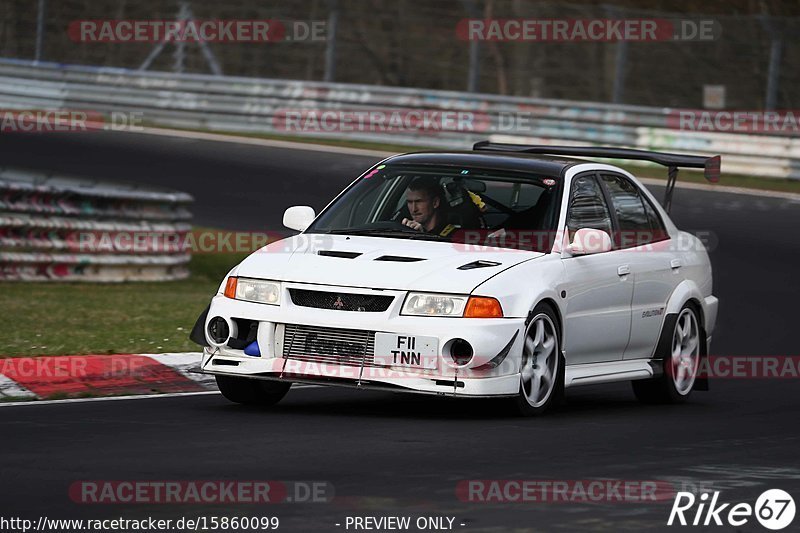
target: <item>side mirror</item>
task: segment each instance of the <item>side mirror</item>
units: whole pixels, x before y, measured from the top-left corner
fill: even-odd
[[[583,228],[577,230],[573,238],[573,242],[567,247],[567,252],[571,255],[575,256],[588,255],[610,251],[612,248],[612,241],[610,235],[606,232],[602,230],[590,228]]]
[[[314,209],[308,206],[294,206],[287,209],[286,210],[283,217],[283,225],[288,228],[299,231],[304,231],[313,221],[316,215]]]

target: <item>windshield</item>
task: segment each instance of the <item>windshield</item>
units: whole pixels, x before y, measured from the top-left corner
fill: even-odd
[[[410,239],[434,240],[484,246],[490,246],[550,252],[560,203],[560,180],[547,176],[473,168],[437,166],[417,166],[385,164],[375,167],[354,184],[321,214],[306,232],[313,233],[332,233]]]

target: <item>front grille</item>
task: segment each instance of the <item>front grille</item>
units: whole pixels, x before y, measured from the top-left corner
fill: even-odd
[[[295,305],[314,308],[347,311],[376,312],[383,312],[387,310],[395,297],[388,295],[378,295],[343,293],[290,288],[289,292],[292,300]]]
[[[283,350],[283,357],[305,361],[352,366],[373,366],[374,356],[374,344],[375,332],[290,324],[286,324],[284,333]]]

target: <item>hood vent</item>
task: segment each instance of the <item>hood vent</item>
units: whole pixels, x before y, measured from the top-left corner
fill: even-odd
[[[414,262],[423,261],[426,259],[418,258],[401,256],[383,255],[373,260],[378,261],[403,262]]]
[[[353,252],[330,250],[321,250],[317,252],[319,256],[333,257],[349,259],[353,259],[363,254],[357,252]]]
[[[458,270],[468,270],[480,268],[484,268],[498,266],[502,263],[497,262],[482,260],[478,260],[473,262],[465,264],[459,267],[458,266]]]

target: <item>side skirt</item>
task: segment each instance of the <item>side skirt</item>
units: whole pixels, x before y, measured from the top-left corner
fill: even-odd
[[[582,385],[627,381],[652,378],[661,375],[663,367],[660,361],[649,359],[637,359],[633,360],[616,361],[599,363],[591,363],[576,365],[567,365],[565,369],[565,388]]]

